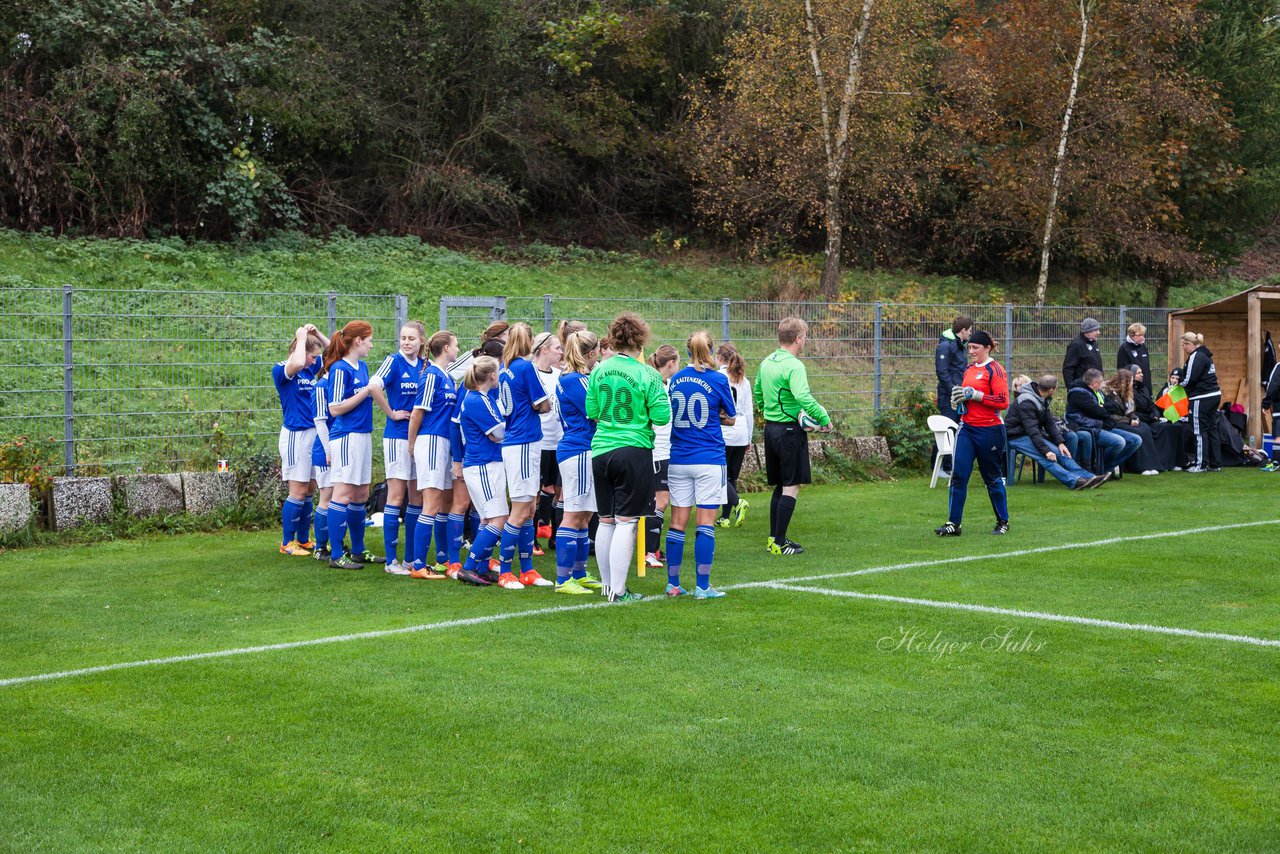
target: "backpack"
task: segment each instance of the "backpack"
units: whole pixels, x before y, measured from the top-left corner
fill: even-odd
[[[383,512],[385,507],[387,495],[387,489],[386,480],[376,485],[371,489],[369,497],[366,503],[366,515],[371,516],[375,513]]]

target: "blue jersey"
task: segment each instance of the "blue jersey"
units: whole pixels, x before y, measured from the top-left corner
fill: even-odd
[[[560,375],[556,388],[559,416],[563,431],[563,436],[556,450],[557,462],[562,462],[572,457],[590,450],[591,442],[596,430],[595,422],[587,418],[585,407],[586,392],[589,381],[588,375],[572,372]]]
[[[506,434],[502,444],[506,446],[540,442],[543,435],[540,415],[532,408],[549,397],[540,381],[536,367],[527,358],[517,358],[500,371],[500,394],[501,412],[506,418]]]
[[[328,377],[315,381],[313,404],[313,427],[315,421],[323,421],[327,427],[330,423],[330,418],[328,412]],[[312,464],[316,466],[327,466],[328,464],[323,443],[318,434],[312,447]]]
[[[487,394],[476,391],[468,391],[464,397],[459,412],[459,425],[464,444],[463,461],[464,468],[502,461],[501,445],[487,437],[496,428],[502,426],[504,422],[492,398]]]
[[[413,408],[424,410],[424,415],[419,430],[419,435],[431,435],[448,438],[450,434],[450,424],[455,415],[457,393],[455,385],[449,375],[434,364],[428,364],[423,373]]]
[[[363,361],[358,361],[354,366],[344,358],[336,361],[331,367],[329,373],[329,403],[337,404],[353,396],[368,385],[369,377],[367,367]],[[331,441],[352,433],[372,433],[373,423],[373,401],[367,396],[355,408],[342,415],[332,416],[329,427]]]
[[[737,416],[731,387],[725,375],[709,369],[700,372],[691,366],[683,369],[671,378],[669,389],[672,411],[672,424],[670,464],[675,465],[692,465],[701,464],[722,465],[726,464],[726,452],[719,416],[722,408],[729,417]]]
[[[411,412],[418,394],[423,365],[420,360],[408,361],[400,351],[388,356],[373,375],[382,379],[389,407],[394,411]],[[390,439],[408,439],[408,419],[399,421],[388,418],[385,423],[383,437]]]
[[[322,368],[322,359],[319,357],[302,368],[291,378],[286,375],[285,362],[278,363],[273,367],[272,376],[282,410],[284,427],[294,432],[313,428],[312,404],[316,373]]]

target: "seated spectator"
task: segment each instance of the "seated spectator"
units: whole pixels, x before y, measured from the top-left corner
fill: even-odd
[[[1155,404],[1153,396],[1148,389],[1149,383],[1144,383],[1144,371],[1140,365],[1134,365],[1129,368],[1134,374],[1134,411],[1138,418],[1151,429],[1154,439],[1154,449],[1157,462],[1156,468],[1161,471],[1179,471],[1186,465],[1186,456],[1183,436],[1179,427],[1164,418],[1163,414]]]
[[[1134,375],[1127,367],[1118,370],[1104,385],[1104,407],[1113,420],[1112,429],[1136,435],[1142,440],[1139,447],[1126,463],[1126,470],[1148,476],[1160,474],[1154,437],[1151,427],[1140,419],[1135,410]]]
[[[1071,457],[1084,465],[1089,465],[1094,458],[1094,443],[1091,431],[1084,429],[1075,429],[1067,423],[1064,418],[1054,415],[1053,420],[1063,438]]]
[[[1073,459],[1050,411],[1050,402],[1058,384],[1057,377],[1045,374],[1038,382],[1028,381],[1022,385],[1019,394],[1005,415],[1006,431],[1010,446],[1042,466],[1059,481],[1073,490],[1099,487],[1110,475],[1097,476],[1082,467]]]
[[[1015,398],[1025,384],[1031,382],[1030,377],[1024,374],[1014,377],[1010,382],[1011,396]]]
[[[1092,368],[1084,372],[1080,383],[1068,389],[1066,419],[1076,429],[1088,430],[1093,434],[1096,453],[1101,454],[1102,460],[1099,468],[1104,471],[1110,471],[1119,466],[1136,452],[1142,441],[1136,434],[1112,430],[1113,420],[1106,410],[1102,392],[1103,376],[1102,371]]]

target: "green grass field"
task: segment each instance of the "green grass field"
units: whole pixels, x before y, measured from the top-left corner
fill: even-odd
[[[745,850],[1276,850],[1280,845],[1280,582],[1274,558],[1280,513],[1264,510],[1280,480],[1248,469],[1217,474],[1132,477],[1080,495],[1051,484],[1011,488],[1012,533],[993,538],[985,493],[971,491],[965,536],[943,542],[930,533],[945,515],[946,492],[918,479],[806,490],[791,534],[810,550],[798,558],[766,558],[761,548],[768,496],[755,495],[746,528],[719,532],[715,581],[731,594],[716,603],[661,599],[614,607],[537,590],[511,592],[324,569],[314,561],[277,557],[271,533],[200,535],[0,554],[0,714],[8,729],[0,744],[0,849],[17,851],[480,850],[588,851]],[[48,673],[321,639],[328,642],[31,680]],[[665,579],[661,569],[635,586],[656,595]]]

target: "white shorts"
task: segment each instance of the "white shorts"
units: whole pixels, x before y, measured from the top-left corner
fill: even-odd
[[[566,459],[559,464],[562,483],[562,496],[565,512],[594,512],[598,510],[595,494],[591,452],[584,452]]]
[[[671,504],[676,507],[713,506],[721,506],[727,502],[727,466],[706,464],[678,465],[672,464],[669,468],[668,478]]]
[[[506,495],[506,481],[504,464],[497,462],[465,467],[463,473],[472,504],[482,519],[486,520],[508,515],[509,511]]]
[[[331,484],[366,485],[371,483],[372,461],[371,433],[351,433],[331,442],[331,459],[330,476]]]
[[[541,452],[536,442],[518,445],[502,446],[502,453],[506,476],[507,489],[513,501],[532,501],[541,489],[540,476]]]
[[[316,431],[313,427],[306,430],[294,431],[282,428],[280,432],[278,445],[281,462],[281,473],[282,481],[310,482],[312,478],[312,451],[316,436]]]
[[[313,477],[316,482],[319,489],[330,488],[332,484],[330,467],[322,465],[313,465]]]
[[[453,479],[450,442],[448,438],[432,435],[418,435],[414,451],[414,459],[419,489],[427,489],[448,490],[452,488]]]
[[[382,438],[385,478],[409,481],[414,480],[416,474],[413,456],[409,450],[407,439],[394,439]]]

